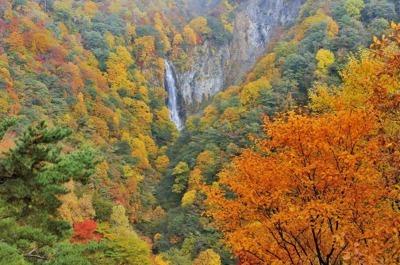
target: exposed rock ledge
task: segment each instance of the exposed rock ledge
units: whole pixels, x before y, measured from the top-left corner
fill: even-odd
[[[234,25],[234,32],[232,42],[217,48],[207,41],[202,45],[195,48],[191,55],[193,62],[187,72],[176,72],[180,93],[184,103],[182,107],[188,111],[195,110],[200,103],[227,87],[240,81],[246,72],[248,72],[257,60],[265,51],[269,43],[276,32],[280,27],[285,26],[294,21],[304,0],[247,0],[242,3],[236,14]]]

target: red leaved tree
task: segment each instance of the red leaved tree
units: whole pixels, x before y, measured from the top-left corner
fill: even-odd
[[[87,243],[91,241],[100,241],[102,237],[101,233],[96,232],[97,228],[97,224],[95,221],[91,220],[84,220],[86,221],[79,222],[74,224],[73,227],[74,233],[71,239],[71,242],[78,243]]]

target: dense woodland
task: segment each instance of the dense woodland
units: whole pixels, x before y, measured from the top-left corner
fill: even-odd
[[[184,130],[178,131],[170,120],[164,81],[166,58],[182,71],[190,67],[193,49],[207,41],[216,47],[230,42],[235,33],[232,24],[236,9],[247,0],[223,0],[215,2],[211,12],[200,10],[195,1],[175,0],[0,0],[0,264],[17,265],[37,264],[66,265],[126,265],[313,264],[400,264],[400,23],[400,1],[394,0],[305,0],[294,23],[280,31],[265,53],[241,82],[215,95],[202,110],[187,118]]]

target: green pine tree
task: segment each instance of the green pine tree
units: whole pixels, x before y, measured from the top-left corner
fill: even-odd
[[[94,171],[96,160],[96,153],[91,148],[82,148],[70,153],[62,152],[62,141],[72,133],[69,129],[55,127],[50,129],[44,121],[25,130],[15,141],[15,146],[0,156],[0,242],[5,242],[10,247],[9,254],[0,255],[0,264],[5,264],[7,256],[16,254],[11,249],[17,249],[17,254],[34,263],[40,263],[48,259],[52,248],[58,242],[66,238],[70,229],[69,224],[57,218],[57,209],[60,205],[57,195],[64,194],[66,191],[63,184],[71,179],[85,183]],[[15,121],[6,120],[0,123],[0,136],[4,137],[7,129],[14,125]]]

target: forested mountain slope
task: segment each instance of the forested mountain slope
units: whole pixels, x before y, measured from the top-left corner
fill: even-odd
[[[398,56],[398,26],[389,22],[399,21],[400,3],[395,0],[277,0],[200,0],[112,0],[0,0],[0,264],[159,264],[269,264],[276,261],[255,246],[258,242],[245,231],[228,222],[222,212],[209,210],[221,203],[219,185],[236,188],[226,175],[238,176],[238,186],[247,186],[240,182],[241,171],[229,171],[232,159],[239,167],[248,157],[233,159],[245,151],[270,152],[257,144],[265,140],[263,122],[264,116],[292,110],[312,115],[348,110],[354,100],[356,110],[366,102],[375,120],[384,120],[390,127],[379,127],[379,137],[369,131],[360,136],[387,143],[374,154],[383,160],[361,160],[369,165],[379,165],[389,171],[390,187],[398,185],[395,178],[397,156],[382,153],[397,154],[397,123],[398,63],[389,58]],[[386,259],[377,262],[396,261],[396,253],[386,251],[397,244],[385,229],[397,221],[385,202],[395,203],[396,192],[388,187],[379,200],[385,206],[387,219],[381,221],[374,203],[374,225],[382,224],[382,235],[391,244],[376,243],[384,252],[372,251],[364,260],[358,256],[349,259],[370,263],[378,254]],[[185,125],[181,132],[171,120],[166,73],[170,75],[178,98],[175,107]],[[377,91],[366,79],[365,72],[379,79],[385,89]],[[319,259],[311,254],[303,254],[298,263],[310,258],[313,264],[326,264],[326,256]],[[374,51],[366,51],[375,36],[391,36],[375,43],[373,47],[382,60],[373,57]],[[242,203],[252,209],[253,201],[240,201],[225,212],[240,213],[236,207]],[[381,187],[373,179],[368,184],[372,192]],[[339,263],[349,257],[334,251]],[[286,255],[279,252],[280,264],[287,264]],[[379,71],[394,69],[381,80]],[[354,243],[347,237],[338,237],[345,242]],[[250,218],[246,222],[256,227],[255,221]],[[380,169],[367,169],[379,174]],[[237,244],[242,238],[247,245]],[[352,83],[352,75],[360,77]],[[371,250],[363,246],[361,253]],[[357,63],[366,68],[357,69]]]
[[[295,24],[284,32],[250,71],[241,85],[228,87],[224,92],[218,93],[204,110],[202,114],[189,117],[184,130],[175,144],[168,153],[172,163],[171,170],[160,186],[159,191],[165,208],[170,208],[167,219],[168,224],[173,224],[176,230],[172,231],[171,226],[164,226],[164,233],[159,247],[170,246],[164,241],[179,236],[183,248],[190,242],[208,242],[210,237],[217,236],[204,216],[203,185],[212,183],[217,180],[219,171],[228,165],[232,158],[241,153],[244,148],[257,148],[254,138],[264,138],[263,118],[267,115],[273,116],[277,113],[299,109],[304,112],[311,111],[304,107],[318,87],[335,87],[342,83],[341,71],[345,68],[351,56],[360,57],[363,49],[371,44],[373,37],[388,34],[390,21],[399,21],[398,4],[394,1],[319,1],[307,1],[302,7]]]

